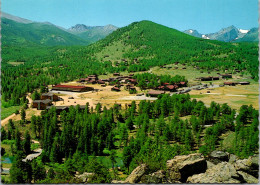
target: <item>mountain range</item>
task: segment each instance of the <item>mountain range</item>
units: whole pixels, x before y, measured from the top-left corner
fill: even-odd
[[[77,24],[67,29],[61,27],[48,22],[36,22],[15,16],[2,12],[2,20],[1,24],[2,28],[2,45],[14,45],[18,44],[27,45],[41,45],[45,46],[68,45],[88,45],[104,38],[119,28],[111,24],[104,26],[87,26],[83,24]],[[249,30],[245,30],[239,29],[234,26],[230,26],[230,27],[222,29],[215,33],[206,34],[202,34],[195,30],[191,29],[184,31],[184,33],[200,38],[213,40],[217,40],[227,42],[254,42],[258,41],[258,29],[254,28]]]
[[[219,31],[214,33],[204,34],[199,33],[198,31],[193,29],[185,30],[184,33],[200,38],[213,40],[217,40],[227,42],[254,42],[258,41],[258,30],[257,28],[253,28],[249,30],[239,29],[232,25],[226,28],[224,28]]]
[[[108,35],[114,31],[118,29],[119,28],[115,26],[110,24],[105,26],[87,26],[83,24],[77,24],[68,29],[69,32],[80,37],[81,38],[88,41],[92,43],[104,38]]]
[[[1,23],[2,31],[2,45],[14,45],[18,44],[29,45],[35,45],[33,44],[40,45],[50,46],[61,45],[88,45],[101,39],[105,37],[112,32],[118,28],[112,25],[102,26],[87,26],[80,24],[74,26],[68,29],[66,29],[48,22],[35,22],[22,18],[8,14],[3,12],[1,17],[2,21]]]

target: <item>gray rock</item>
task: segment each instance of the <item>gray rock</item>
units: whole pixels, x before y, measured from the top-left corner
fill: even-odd
[[[239,159],[236,155],[230,154],[229,159],[229,163],[234,163]]]
[[[241,175],[246,183],[252,183],[256,184],[260,181],[258,179],[242,171],[237,171],[238,174]]]
[[[81,179],[83,183],[85,183],[89,181],[90,179],[94,174],[95,173],[91,173],[85,172],[83,174],[79,174],[77,175],[76,173],[75,177]]]
[[[111,184],[120,184],[121,183],[122,184],[126,182],[123,181],[113,180],[112,179]]]
[[[135,168],[132,172],[126,179],[124,182],[125,183],[135,183],[139,181],[142,176],[146,173],[147,169],[148,169],[146,164],[141,164],[141,165]]]
[[[158,171],[148,175],[144,175],[141,179],[140,183],[146,184],[148,183],[152,183],[156,184],[161,183],[167,183],[166,177],[165,175],[165,171],[161,170]]]
[[[224,161],[228,162],[229,160],[229,154],[227,152],[219,151],[213,151],[209,156],[209,160],[215,164],[216,164],[220,163]]]
[[[207,162],[207,169],[211,168],[215,166],[215,164],[209,161],[205,161]]]
[[[257,178],[258,178],[259,165],[258,162],[258,155],[253,155],[255,156],[251,156],[247,159],[239,160],[237,160],[235,164],[234,162],[235,169],[239,171],[243,171]]]
[[[207,164],[205,159],[203,155],[199,153],[196,153],[194,154],[178,156],[177,156],[170,160],[168,160],[166,165],[167,167],[168,177],[168,181],[171,183],[176,183],[176,181],[185,182],[188,177],[193,175],[196,174],[203,173],[205,172],[207,168]]]
[[[234,167],[234,166],[229,163],[225,162],[222,162],[209,169],[204,173],[202,173],[197,175],[193,175],[193,176],[188,178],[187,181],[187,183],[239,183],[241,182],[241,178],[237,173]]]

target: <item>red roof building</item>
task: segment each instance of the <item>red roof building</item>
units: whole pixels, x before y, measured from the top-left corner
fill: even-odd
[[[176,90],[176,85],[167,85],[165,88],[165,90],[174,91]]]
[[[137,79],[128,79],[127,81],[133,84],[137,84]]]
[[[81,92],[91,91],[95,89],[92,87],[80,86],[64,85],[56,85],[52,87],[52,90],[57,90],[66,91]]]
[[[102,80],[97,80],[97,83],[100,84],[104,84],[106,83]]]
[[[234,82],[224,82],[224,85],[235,86],[237,84]]]
[[[121,90],[117,87],[112,87],[111,90],[114,91],[119,91]]]
[[[166,93],[163,91],[158,91],[152,90],[150,91],[146,94],[152,97],[156,97],[160,95]]]

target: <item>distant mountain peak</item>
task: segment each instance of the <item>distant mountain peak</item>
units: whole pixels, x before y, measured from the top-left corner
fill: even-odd
[[[70,31],[81,32],[83,32],[89,29],[90,27],[83,24],[75,24],[77,25],[70,27],[72,28],[67,29]]]
[[[184,31],[184,33],[197,37],[205,39],[217,40],[227,42],[235,41],[244,37],[245,35],[254,33],[257,32],[253,29],[248,30],[239,28],[239,29],[233,25],[230,26],[225,28],[220,29],[218,32],[206,34],[200,34],[197,30],[189,29]],[[253,38],[249,38],[251,39],[246,39],[249,40],[257,40]]]
[[[87,26],[84,24],[76,24],[76,25],[71,27],[68,29],[69,31],[79,33],[87,31],[93,29],[103,29],[107,31],[107,30],[111,30],[113,31],[117,29],[117,27],[111,24],[109,24],[105,26]]]
[[[202,33],[201,35],[197,30],[191,29],[187,29],[189,30],[185,30],[184,33],[197,37],[201,38],[202,37]]]
[[[33,21],[26,19],[16,16],[3,12],[1,12],[1,17],[6,18],[13,21],[26,24],[33,23]]]

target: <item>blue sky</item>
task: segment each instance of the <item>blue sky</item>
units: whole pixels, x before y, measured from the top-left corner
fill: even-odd
[[[225,27],[232,25],[244,29],[248,29],[258,26],[258,0],[2,0],[1,10],[7,13],[34,21],[42,22],[47,21],[62,27],[67,28],[79,23],[92,26],[112,24],[120,27],[125,26],[135,21],[148,20],[173,28],[183,31],[190,28],[198,30],[201,33],[210,33],[215,32]]]

